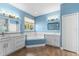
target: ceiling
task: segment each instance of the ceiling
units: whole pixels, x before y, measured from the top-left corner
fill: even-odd
[[[52,12],[59,10],[60,10],[60,4],[58,3],[14,3],[10,5],[16,6],[15,7],[20,9],[34,16],[38,16]]]

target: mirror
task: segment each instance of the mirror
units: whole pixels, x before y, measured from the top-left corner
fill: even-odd
[[[5,32],[9,31],[8,30],[8,27],[7,24],[8,26],[7,21],[9,20],[5,19],[0,19],[0,33]]]
[[[20,32],[20,25],[18,20],[14,19],[9,19],[8,22],[8,31],[11,32]]]

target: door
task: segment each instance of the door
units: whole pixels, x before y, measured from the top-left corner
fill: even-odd
[[[78,14],[76,13],[72,13],[74,14],[64,15],[62,18],[62,38],[63,48],[70,51],[77,52],[78,46],[77,47],[78,42],[77,39],[78,39],[77,36],[78,38],[77,32],[78,34],[77,30],[78,32],[78,25],[77,27],[78,22],[77,24],[78,20]]]

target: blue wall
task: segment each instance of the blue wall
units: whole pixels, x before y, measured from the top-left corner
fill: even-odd
[[[20,15],[20,20],[19,18],[20,24],[20,31],[23,32],[24,32],[24,17],[27,16],[28,17],[36,20],[36,25],[35,23],[36,27],[37,28],[35,28],[37,32],[48,32],[47,26],[48,20],[48,16],[54,15],[58,15],[60,20],[60,12],[58,11],[47,14],[36,17],[33,16],[15,7],[9,4],[5,3],[0,3],[0,9],[2,9],[6,11],[12,12],[18,15],[19,17]],[[33,40],[31,41],[27,40],[26,43],[28,45],[39,44],[43,44],[44,43],[45,45],[45,39],[43,40],[38,39],[40,40]],[[13,21],[15,23],[14,19],[12,22],[11,20],[11,24]],[[3,15],[3,17],[4,17],[4,16]],[[51,31],[50,30],[50,32],[51,32]]]
[[[60,21],[60,11],[57,11],[43,15],[35,17],[36,25],[36,32],[60,32],[58,31],[51,31],[47,29],[48,19],[49,16],[57,15]]]
[[[36,29],[34,29],[38,32],[47,32],[49,30],[47,28],[48,16],[54,15],[58,15],[60,18],[60,12],[58,11],[47,14],[35,17],[17,8],[9,4],[5,3],[0,3],[0,9],[6,10],[14,13],[20,16],[20,20],[19,18],[20,24],[20,31],[23,32],[24,32],[24,17],[27,16],[28,17],[36,20]],[[50,30],[49,32],[51,32]],[[55,31],[54,30],[54,32],[55,32]]]
[[[65,4],[61,4],[61,15],[70,14],[75,12],[79,12],[79,3],[63,3]]]
[[[26,16],[33,19],[35,18],[31,15],[17,8],[16,8],[13,6],[9,4],[5,3],[0,3],[0,9],[7,10],[7,11],[15,13],[15,14],[20,16],[20,20],[19,18],[20,24],[20,31],[23,32],[24,32],[24,17]]]

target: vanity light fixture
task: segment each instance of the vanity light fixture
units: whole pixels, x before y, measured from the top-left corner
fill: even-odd
[[[5,16],[10,18],[19,19],[19,15],[18,17],[15,13],[9,12],[5,10],[0,9],[0,15]]]
[[[58,19],[58,16],[54,15],[55,16],[50,16],[48,17],[48,21],[54,21]]]

